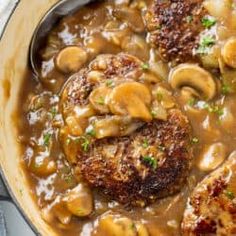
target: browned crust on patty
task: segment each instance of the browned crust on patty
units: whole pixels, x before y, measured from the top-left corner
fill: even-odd
[[[193,49],[197,47],[199,40],[199,35],[204,29],[201,23],[201,20],[206,13],[206,11],[202,5],[203,0],[185,0],[187,1],[179,0],[155,0],[145,17],[148,30],[150,33],[150,40],[153,46],[157,48],[159,52],[163,59],[170,61],[182,62],[195,59],[193,53]]]
[[[128,137],[107,138],[102,140],[95,141],[91,147],[88,153],[83,153],[78,156],[78,165],[81,169],[84,178],[93,186],[98,187],[105,193],[122,203],[130,204],[134,205],[150,203],[156,199],[172,194],[180,190],[185,181],[189,171],[192,154],[190,144],[190,129],[189,124],[185,116],[178,110],[171,110],[167,121],[156,121],[147,124]],[[143,157],[141,152],[137,152],[138,148],[141,147],[147,138],[150,150],[156,148],[156,155],[159,159],[157,168],[155,169],[151,166],[143,161]],[[109,147],[109,145],[114,146],[115,151],[113,155],[105,155],[104,147]]]

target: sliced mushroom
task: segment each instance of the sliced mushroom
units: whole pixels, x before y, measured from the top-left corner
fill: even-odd
[[[135,224],[138,234],[138,236],[149,236],[148,230],[147,229],[143,224],[138,222],[138,223]]]
[[[169,109],[174,107],[175,106],[175,102],[173,97],[170,91],[165,88],[161,86],[157,85],[158,86],[154,86],[154,88],[152,90],[152,95],[154,99],[155,100],[159,102],[165,109]]]
[[[140,36],[138,35],[129,35],[124,38],[122,42],[121,47],[124,51],[130,54],[139,58],[144,61],[147,61],[149,57],[149,47],[145,40]]]
[[[69,129],[69,133],[74,136],[79,136],[83,134],[83,130],[81,126],[75,116],[68,116],[66,119],[66,123]]]
[[[153,118],[163,120],[167,120],[167,111],[158,101],[154,101],[152,104],[151,112],[153,117]]]
[[[145,29],[144,23],[142,17],[140,13],[137,9],[134,9],[126,7],[122,7],[115,10],[114,13],[115,17],[122,21],[125,21],[133,31],[139,33],[144,31]]]
[[[198,168],[203,171],[211,171],[215,169],[221,164],[222,164],[226,157],[226,148],[224,144],[220,143],[215,143],[206,147],[205,147],[203,151],[198,159]]]
[[[65,205],[65,203],[59,195],[49,206],[43,209],[42,215],[44,219],[48,222],[52,223],[53,222],[55,218],[61,222],[61,224],[66,225],[70,223],[71,221],[72,215]]]
[[[93,70],[89,72],[87,76],[88,82],[96,84],[97,83],[101,82],[104,78],[104,73],[103,73],[99,71]]]
[[[108,97],[110,94],[112,90],[109,87],[105,86],[100,86],[92,91],[89,97],[89,100],[94,109],[102,114],[110,113],[109,112],[109,108],[107,102],[108,104]]]
[[[84,65],[88,58],[87,52],[82,48],[78,46],[70,46],[66,47],[60,51],[55,60],[57,68],[62,72],[65,73],[72,73],[77,71]]]
[[[215,81],[211,74],[197,65],[191,64],[181,64],[172,70],[169,77],[169,82],[171,85],[173,89],[181,90],[184,87],[189,87],[193,89],[194,89],[201,99],[206,100],[210,100],[214,98],[217,92],[217,86]]]
[[[124,136],[128,135],[132,133],[143,125],[143,122],[137,121],[132,120],[130,117],[124,116],[113,116],[111,117],[107,117],[101,120],[95,122],[94,127],[95,135],[97,139],[100,139],[106,137],[111,137]]]
[[[105,38],[104,39],[100,33],[95,33],[90,36],[90,35],[84,39],[84,45],[87,49],[89,53],[90,54],[94,56],[98,55],[102,50],[105,46],[106,48],[107,40]]]
[[[224,46],[223,47],[222,52],[222,56],[224,60],[225,63],[229,66],[233,68],[236,68],[236,37],[235,37],[228,39]]]
[[[71,139],[69,135],[69,130],[67,125],[60,130],[60,139],[63,144],[63,149],[65,153],[66,158],[69,162],[70,163],[76,164],[77,162],[77,156],[80,149],[78,144]]]
[[[110,214],[107,214],[100,220],[98,228],[98,232],[102,234],[100,235],[113,236],[138,236],[136,227],[133,221],[130,219],[126,217],[119,216],[115,216]]]
[[[231,7],[228,7],[232,4],[231,0],[207,0],[203,2],[204,8],[206,8],[210,15],[211,15],[217,18],[218,19],[222,20],[222,19],[226,20],[229,16],[230,15]]]
[[[134,118],[138,118],[142,119],[146,121],[151,121],[152,119],[151,112],[150,114],[149,108],[151,101],[151,94],[148,88],[143,84],[136,82],[129,82],[121,84],[120,85],[114,88],[110,95],[109,100],[109,106],[112,113],[118,115],[129,115]]]
[[[30,166],[30,170],[35,174],[42,177],[51,175],[51,174],[55,173],[57,169],[55,161],[53,160],[49,157],[44,157],[43,155],[41,156],[37,156],[31,160]]]
[[[210,52],[206,54],[202,54],[201,57],[201,61],[203,65],[204,68],[219,68],[219,58],[221,58],[221,48],[219,46],[215,45],[210,51]]]
[[[66,204],[68,210],[74,215],[80,217],[84,217],[88,216],[92,213],[93,209],[93,198],[92,193],[88,187],[83,184],[79,184],[78,186],[73,189],[69,191],[63,199],[63,200]]]
[[[149,70],[149,71],[146,72],[142,74],[142,77],[141,75],[140,80],[145,82],[152,83],[156,83],[160,82],[160,78],[159,77],[158,78],[156,74]]]

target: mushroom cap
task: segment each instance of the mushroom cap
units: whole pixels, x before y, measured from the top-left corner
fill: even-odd
[[[233,68],[236,68],[236,37],[235,37],[228,39],[222,49],[222,56],[224,60],[225,63],[229,66]]]
[[[110,95],[110,99],[109,106],[113,114],[122,115],[129,115],[134,118],[140,118],[147,121],[153,120],[149,110],[148,105],[150,105],[151,101],[151,94],[148,88],[143,84],[136,82],[126,82],[114,88]]]
[[[214,98],[217,92],[217,86],[215,81],[211,74],[207,71],[195,64],[191,64],[185,63],[187,64],[181,64],[173,69],[170,74],[169,78],[169,82],[172,88],[176,90],[180,90],[185,87],[185,88],[188,87],[194,89],[197,93],[201,99],[208,101]]]

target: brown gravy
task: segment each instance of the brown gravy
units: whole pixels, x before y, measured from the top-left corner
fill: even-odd
[[[60,113],[59,104],[62,88],[72,73],[63,73],[61,69],[56,66],[54,58],[63,48],[69,45],[80,45],[88,50],[88,58],[83,66],[87,66],[98,54],[116,54],[122,52],[130,54],[149,64],[151,69],[153,64],[161,77],[165,82],[170,72],[175,65],[162,61],[156,50],[149,45],[149,34],[146,30],[142,18],[152,1],[133,0],[130,4],[118,0],[88,5],[72,15],[62,19],[49,35],[45,48],[40,52],[42,65],[41,75],[37,82],[30,71],[25,77],[19,102],[19,113],[21,118],[18,123],[19,129],[19,137],[22,147],[22,165],[28,176],[32,192],[43,218],[61,235],[101,236],[106,234],[99,228],[99,222],[101,215],[110,211],[117,216],[125,216],[136,222],[141,222],[147,229],[150,236],[162,235],[175,236],[181,235],[181,223],[187,199],[189,195],[198,182],[212,170],[202,159],[210,155],[218,155],[214,153],[206,154],[215,143],[220,143],[219,154],[224,160],[236,147],[236,124],[234,116],[236,112],[235,77],[236,71],[229,67],[220,68],[213,58],[217,53],[212,56],[212,51],[207,55],[200,55],[201,66],[213,74],[217,84],[221,84],[214,99],[207,101],[198,97],[194,98],[187,98],[178,91],[174,91],[174,95],[181,109],[186,115],[190,121],[193,132],[192,146],[194,154],[192,171],[181,191],[173,196],[157,200],[156,202],[145,207],[131,207],[123,205],[106,197],[97,190],[93,189],[94,203],[93,213],[88,217],[81,218],[73,216],[67,221],[67,214],[61,209],[57,210],[56,216],[50,211],[56,198],[63,195],[69,189],[73,189],[79,182],[66,157],[58,136],[60,126],[63,122],[63,118]],[[212,50],[217,52],[228,38],[236,36],[236,29],[227,19],[217,20],[211,29],[207,28],[208,32],[213,30],[217,37]],[[118,14],[114,13],[119,8],[123,9]]]

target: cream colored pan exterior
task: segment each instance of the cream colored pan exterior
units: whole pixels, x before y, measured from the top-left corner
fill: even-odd
[[[20,168],[20,160],[19,145],[17,141],[17,135],[13,117],[15,117],[14,111],[17,104],[19,91],[25,69],[27,65],[28,53],[28,49],[31,37],[36,26],[39,21],[48,9],[58,1],[56,0],[21,0],[14,12],[7,26],[4,34],[0,42],[0,166],[5,180],[12,196],[24,215],[40,235],[47,236],[55,236],[56,234],[50,226],[42,220],[38,209],[29,192],[29,187],[27,184],[26,178],[23,172]]]

